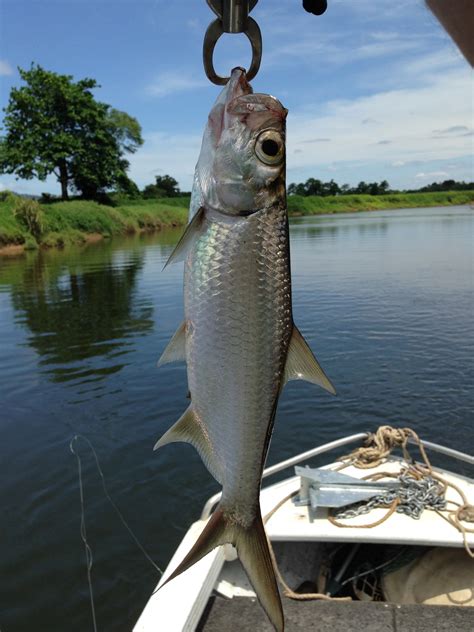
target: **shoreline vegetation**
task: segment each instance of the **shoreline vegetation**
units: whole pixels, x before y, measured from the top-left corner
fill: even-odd
[[[143,200],[127,200],[112,206],[79,199],[41,203],[4,190],[0,195],[0,254],[14,255],[39,248],[63,247],[73,244],[82,244],[114,236],[158,231],[168,228],[186,225],[190,198],[186,196]],[[348,213],[403,208],[415,208],[435,206],[465,205],[474,203],[474,190],[416,193],[390,193],[375,196],[362,194],[330,196],[325,197],[292,195],[288,196],[288,211],[290,217],[340,213]]]

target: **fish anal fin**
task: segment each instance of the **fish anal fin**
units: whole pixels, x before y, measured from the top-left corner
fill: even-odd
[[[190,248],[200,231],[205,212],[203,207],[200,207],[187,226],[178,243],[169,257],[163,268],[164,270],[170,263],[176,263],[180,261],[184,261]]]
[[[191,404],[184,413],[172,427],[167,431],[164,434],[154,446],[154,450],[171,443],[180,442],[189,443],[195,447],[207,468],[216,480],[222,484],[223,481],[222,468],[216,456],[207,434],[204,432],[203,427]]]
[[[161,366],[165,364],[181,360],[185,360],[185,343],[186,325],[186,321],[184,321],[178,328],[165,349],[158,361],[157,366]]]
[[[283,385],[290,380],[304,380],[316,384],[320,386],[332,394],[336,394],[335,389],[331,382],[324,372],[310,348],[296,326],[294,326],[286,361]]]
[[[189,552],[163,585],[167,583],[188,569],[216,547],[226,543],[232,544],[236,547],[239,558],[255,591],[260,603],[277,632],[283,632],[284,628],[283,612],[267,538],[260,513],[259,512],[251,524],[245,527],[230,520],[220,504],[211,516],[203,531]]]

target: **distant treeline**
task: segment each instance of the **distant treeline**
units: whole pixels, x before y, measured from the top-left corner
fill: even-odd
[[[386,179],[378,183],[361,181],[357,186],[352,187],[348,184],[344,184],[340,185],[332,179],[328,182],[324,182],[318,179],[310,178],[303,183],[291,183],[288,187],[288,195],[311,196],[332,196],[361,194],[374,196],[398,193],[431,192],[456,191],[474,190],[474,182],[458,182],[452,179],[443,181],[442,183],[433,183],[418,189],[402,190],[392,189]]]
[[[474,182],[458,182],[452,179],[446,180],[441,183],[433,183],[418,189],[406,190],[400,190],[392,189],[386,179],[380,182],[359,182],[357,186],[352,187],[348,184],[340,185],[332,179],[328,183],[314,178],[310,178],[303,183],[291,183],[288,187],[288,195],[311,196],[321,196],[319,197],[346,195],[369,195],[376,196],[381,195],[403,193],[426,192],[461,191],[474,190]],[[155,183],[145,186],[138,196],[146,199],[172,197],[187,197],[191,193],[181,191],[176,180],[169,175],[155,176]]]

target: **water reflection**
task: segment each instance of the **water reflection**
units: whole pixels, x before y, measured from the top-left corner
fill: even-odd
[[[328,216],[305,218],[297,218],[292,221],[292,236],[299,241],[311,242],[317,240],[322,240],[335,242],[338,237],[349,235],[363,237],[372,235],[377,236],[383,236],[387,231],[389,227],[388,219],[379,219],[366,215],[361,218],[360,214],[349,214],[342,217],[340,216],[328,217]]]
[[[26,343],[41,356],[39,363],[52,381],[85,383],[101,381],[127,366],[126,357],[133,346],[131,338],[148,333],[153,327],[153,308],[151,302],[135,296],[137,280],[144,264],[145,255],[143,249],[116,250],[110,243],[89,249],[86,256],[79,251],[57,252],[39,252],[5,266],[0,273],[0,283],[10,285],[11,300],[16,313],[15,320],[30,331]]]
[[[80,432],[91,439],[101,460],[110,491],[135,532],[160,566],[168,561],[184,532],[217,487],[192,447],[180,443],[153,454],[152,446],[188,406],[185,366],[175,363],[156,369],[156,361],[182,318],[182,265],[161,269],[181,230],[98,244],[77,250],[42,252],[0,262],[0,387],[3,470],[8,472],[0,486],[0,505],[3,509],[0,572],[5,581],[1,629],[83,631],[90,627],[83,548],[79,533],[80,516],[77,474],[69,446],[70,437]],[[472,434],[473,370],[472,212],[467,208],[387,212],[299,219],[291,225],[292,280],[295,320],[339,391],[336,399],[305,382],[292,382],[282,391],[268,464],[347,434],[370,430],[386,423],[413,427],[425,439],[467,451]],[[94,550],[94,577],[100,630],[131,630],[157,581],[104,499],[92,455],[84,454],[84,477],[89,538]]]

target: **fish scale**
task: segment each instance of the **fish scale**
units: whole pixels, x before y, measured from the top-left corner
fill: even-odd
[[[261,473],[261,452],[278,392],[292,326],[291,315],[289,263],[282,242],[288,248],[286,208],[273,207],[241,219],[207,220],[205,228],[187,259],[185,273],[185,319],[191,323],[194,332],[187,349],[188,379],[194,409],[198,417],[205,419],[210,440],[223,466],[224,503],[227,495],[242,504],[242,519],[251,523],[255,516],[255,507],[248,508],[249,488],[254,496],[258,492]],[[246,450],[239,454],[234,447],[242,442],[243,433]],[[245,482],[235,473],[245,471]]]

